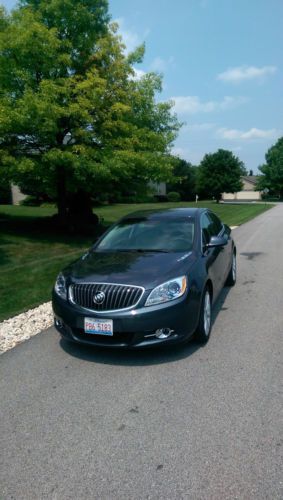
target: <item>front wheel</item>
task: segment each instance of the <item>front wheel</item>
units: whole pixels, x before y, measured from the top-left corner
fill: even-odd
[[[236,254],[234,250],[233,254],[231,266],[225,285],[230,286],[234,286],[236,282],[237,274],[237,273]]]
[[[195,336],[197,341],[202,344],[205,344],[209,339],[211,331],[211,312],[212,308],[211,301],[211,295],[208,288],[206,288],[203,295],[202,299],[201,306],[199,321]]]

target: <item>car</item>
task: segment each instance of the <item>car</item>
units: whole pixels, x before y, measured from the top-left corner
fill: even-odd
[[[211,210],[203,208],[175,208],[173,209],[149,210],[132,213],[117,222],[79,259],[67,267],[58,275],[53,291],[52,298],[55,326],[64,339],[88,345],[135,348],[184,343],[194,336],[201,343],[206,343],[210,336],[212,324],[211,310],[224,285],[234,285],[236,281],[236,247],[231,234],[231,229],[220,220]]]

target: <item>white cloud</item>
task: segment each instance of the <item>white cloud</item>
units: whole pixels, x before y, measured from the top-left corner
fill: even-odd
[[[172,98],[175,104],[174,105],[175,111],[180,114],[186,114],[207,113],[229,109],[234,108],[248,101],[245,97],[236,97],[226,96],[220,101],[201,101],[198,96],[177,96]]]
[[[239,83],[243,81],[252,80],[261,80],[266,76],[274,74],[277,70],[276,66],[265,66],[261,67],[249,66],[243,66],[238,67],[230,68],[225,71],[217,76],[217,79],[227,82],[234,83]]]
[[[162,72],[166,71],[166,69],[172,65],[174,61],[174,58],[171,56],[170,58],[166,60],[159,57],[156,57],[152,62],[150,66],[150,70],[158,72]]]
[[[173,147],[171,152],[172,152],[173,155],[178,156],[182,158],[185,158],[187,156],[187,152],[184,148],[180,147]]]
[[[194,124],[190,124],[183,127],[183,130],[190,131],[194,132],[194,131],[198,132],[202,132],[214,129],[216,126],[216,124],[214,123],[196,123]]]
[[[217,132],[218,136],[224,139],[235,140],[242,140],[259,139],[274,138],[281,134],[275,129],[263,130],[265,129],[252,128],[246,131],[236,129],[220,128]]]
[[[172,154],[190,162],[195,165],[199,164],[205,153],[202,151],[197,151],[193,149],[190,147],[185,147],[177,146],[173,148],[172,149]]]
[[[146,73],[145,71],[138,68],[133,67],[135,68],[133,68],[135,75],[133,76],[133,80],[138,80],[142,78]]]
[[[118,23],[119,27],[118,32],[122,37],[123,41],[126,46],[125,53],[127,54],[132,51],[136,49],[139,45],[141,45],[149,33],[149,31],[144,32],[142,36],[140,36],[137,32],[132,29],[128,28],[126,25],[125,19],[121,17],[114,20],[115,23]]]

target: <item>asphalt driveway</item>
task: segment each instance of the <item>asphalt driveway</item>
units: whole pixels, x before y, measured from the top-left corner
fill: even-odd
[[[53,328],[0,356],[1,443],[0,492],[1,499],[145,499],[278,499],[283,497],[282,461],[282,373],[283,293],[283,203],[235,230],[234,235],[238,248],[238,283],[232,290],[224,289],[216,308],[212,336],[207,346],[201,348],[192,342],[185,348],[139,352],[121,352],[86,348],[61,342]]]

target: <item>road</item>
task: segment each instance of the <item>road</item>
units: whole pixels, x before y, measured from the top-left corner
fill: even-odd
[[[1,356],[0,361],[1,433],[0,499],[50,499],[54,500],[77,499],[194,499],[273,499],[283,498],[282,449],[282,365],[283,297],[283,203],[235,230],[234,235],[238,248],[238,284],[230,290],[224,289],[215,309],[213,330],[210,342],[202,349],[193,342],[185,348],[175,348],[169,351],[121,352],[90,349],[61,342],[53,327]]]

